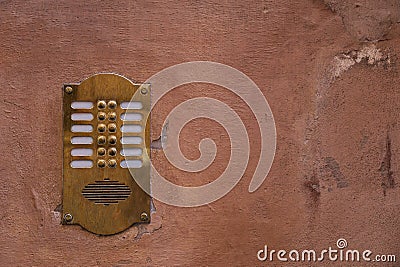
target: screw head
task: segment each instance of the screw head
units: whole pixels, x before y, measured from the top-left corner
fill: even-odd
[[[69,213],[65,213],[67,214],[64,214],[64,220],[67,222],[71,222],[73,220],[73,216]]]
[[[147,88],[143,87],[141,90],[141,93],[144,95],[146,95],[148,92]]]
[[[140,221],[148,221],[149,218],[147,213],[146,212],[142,212],[144,213],[141,213],[140,219],[142,220]]]
[[[67,94],[71,94],[73,92],[73,88],[71,86],[67,86],[66,88],[65,86],[65,91]]]

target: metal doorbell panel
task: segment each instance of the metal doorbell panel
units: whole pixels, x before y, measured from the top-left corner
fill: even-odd
[[[77,84],[64,84],[63,89],[63,224],[78,224],[89,231],[97,234],[106,235],[118,233],[126,229],[135,223],[150,222],[150,208],[151,198],[135,181],[133,176],[147,181],[150,188],[150,126],[150,85],[134,83],[122,76],[114,74],[96,74]],[[134,101],[130,101],[134,95]]]

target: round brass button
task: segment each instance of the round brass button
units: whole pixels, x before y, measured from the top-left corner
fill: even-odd
[[[108,128],[109,132],[113,132],[112,133],[116,132],[117,126],[116,128],[116,124],[112,123],[108,125]]]
[[[116,144],[117,139],[116,136],[109,136],[108,140],[109,144],[113,145]]]
[[[98,115],[98,119],[101,120],[105,120],[106,118],[106,114],[103,112],[99,112]]]
[[[111,168],[115,168],[117,164],[116,161],[117,160],[112,159],[108,161],[108,166]]]
[[[109,101],[108,103],[108,107],[111,109],[115,109],[117,105],[116,101]]]
[[[103,168],[107,165],[106,164],[105,160],[98,160],[98,167]]]
[[[99,136],[98,139],[98,144],[101,144],[99,145],[104,144],[106,143],[106,137],[104,136]]]
[[[117,152],[116,148],[110,148],[108,151],[108,155],[111,156],[116,156]]]
[[[104,156],[106,152],[105,148],[98,148],[97,152],[99,156]]]
[[[106,131],[106,125],[102,124],[99,124],[98,127],[98,132],[102,133]]]
[[[110,112],[108,115],[108,119],[111,121],[115,121],[117,116],[115,112]]]
[[[104,101],[98,101],[98,104],[97,105],[99,109],[104,109],[106,106],[106,102]]]

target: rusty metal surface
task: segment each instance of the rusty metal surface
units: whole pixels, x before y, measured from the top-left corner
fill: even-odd
[[[125,157],[120,153],[123,146],[120,139],[124,136],[137,136],[142,138],[142,143],[125,145],[124,147],[142,148],[143,154],[138,156],[126,157],[143,161],[142,167],[132,170],[134,175],[139,175],[150,183],[149,176],[149,126],[146,122],[150,108],[150,94],[148,85],[135,84],[123,77],[115,74],[98,74],[88,78],[79,84],[66,84],[63,88],[63,207],[62,220],[64,224],[78,224],[93,233],[107,235],[123,231],[134,223],[150,221],[150,198],[135,182],[128,169],[120,166]],[[129,111],[138,114],[142,114],[143,119],[139,121],[123,121],[120,115],[128,111],[120,106],[122,102],[129,102],[137,91],[136,99],[142,103],[142,108]],[[143,130],[139,133],[121,133],[121,126],[128,124],[140,125]],[[93,115],[93,119],[89,121],[73,121],[70,116],[74,113],[89,113]],[[93,166],[89,168],[71,168],[71,161],[86,160],[93,162]],[[71,151],[75,148],[85,148],[93,151],[91,156],[72,156]],[[94,128],[92,132],[71,132],[72,125],[90,125]],[[72,144],[71,137],[92,137],[94,141],[90,144]],[[93,106],[89,109],[73,109],[70,104],[74,102],[92,102]],[[147,90],[146,95],[141,92],[144,85]]]

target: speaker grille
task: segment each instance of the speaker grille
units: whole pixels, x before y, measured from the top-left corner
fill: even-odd
[[[95,181],[95,183],[89,184],[84,187],[82,191],[82,195],[87,199],[94,202],[96,204],[110,205],[111,204],[117,204],[118,202],[126,200],[131,194],[131,189],[126,185],[122,183],[117,181],[107,180],[101,181]]]

